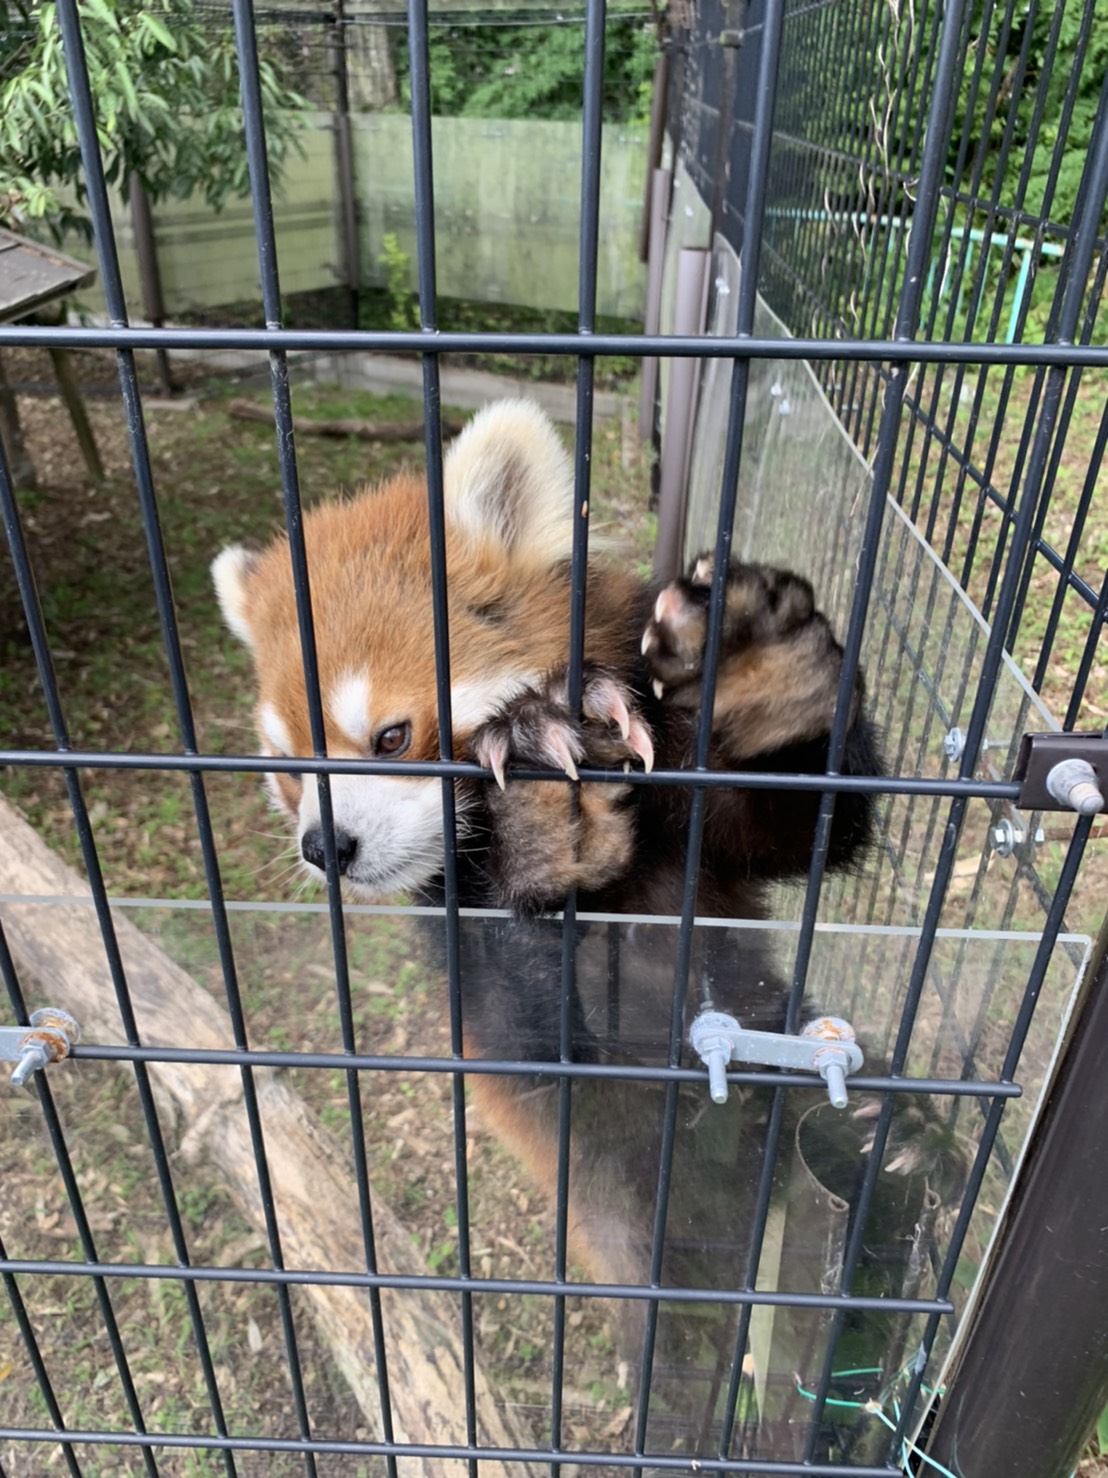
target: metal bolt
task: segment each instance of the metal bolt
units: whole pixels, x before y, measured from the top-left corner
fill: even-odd
[[[942,742],[943,753],[950,762],[957,762],[964,752],[966,739],[965,731],[960,728],[954,726],[945,735]]]
[[[1097,773],[1093,766],[1083,759],[1073,758],[1054,765],[1048,773],[1046,779],[1046,787],[1052,797],[1062,805],[1083,815],[1091,815],[1105,809],[1105,801],[1099,785]]]
[[[1028,840],[1028,832],[1024,825],[1015,823],[1006,816],[991,828],[990,836],[993,848],[998,856],[1009,857]],[[1040,825],[1032,835],[1031,839],[1034,845],[1041,845],[1045,840],[1045,832]]]
[[[861,1054],[855,1043],[855,1034],[851,1025],[840,1017],[822,1017],[808,1024],[800,1034],[805,1038],[826,1041],[828,1045],[817,1050],[813,1057],[813,1065],[825,1082],[832,1107],[840,1110],[846,1107],[848,1100],[845,1074],[861,1065]]]
[[[16,1088],[22,1087],[33,1072],[43,1069],[52,1060],[46,1045],[40,1041],[30,1041],[23,1050],[19,1061],[10,1078],[11,1085]]]
[[[17,1064],[11,1075],[10,1081],[13,1087],[19,1088],[25,1085],[32,1073],[68,1056],[72,1048],[80,1039],[80,1027],[76,1020],[68,1013],[57,1008],[47,1007],[36,1011],[31,1015],[29,1028],[21,1032],[13,1054],[18,1056]]]
[[[707,1067],[709,1076],[709,1090],[712,1101],[718,1104],[725,1104],[728,1099],[728,1087],[726,1079],[726,1068],[731,1059],[732,1045],[731,1032],[738,1029],[737,1020],[726,1013],[712,1012],[702,1012],[692,1023],[689,1033],[690,1043]]]
[[[1008,818],[1004,818],[992,828],[991,833],[993,849],[1000,857],[1007,857],[1012,855],[1016,848],[1024,839],[1024,833],[1016,829]]]
[[[943,736],[942,747],[945,757],[953,763],[960,760],[965,751],[967,736],[965,731],[958,727],[953,727]],[[1006,741],[984,738],[981,744],[982,754],[990,749],[1002,749],[1006,747]]]

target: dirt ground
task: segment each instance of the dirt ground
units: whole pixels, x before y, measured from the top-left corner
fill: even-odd
[[[156,622],[145,542],[111,356],[76,356],[108,479],[89,484],[44,355],[4,352],[8,380],[29,391],[18,401],[38,484],[19,496],[74,747],[174,751],[179,730]],[[168,401],[146,365],[152,462],[201,751],[238,754],[253,747],[248,663],[222,629],[209,588],[208,561],[226,541],[266,537],[281,523],[280,480],[271,427],[231,420],[226,407],[233,394],[266,398],[266,388],[180,371],[184,395]],[[178,1283],[38,1276],[18,1281],[66,1423],[73,1428],[127,1428],[132,1417],[105,1334],[105,1299],[122,1333],[140,1407],[152,1431],[211,1430],[214,1417],[197,1349],[196,1325]],[[98,1257],[107,1262],[172,1262],[175,1254],[133,1079],[104,1063],[51,1074],[52,1089]],[[402,1217],[429,1268],[450,1274],[459,1268],[449,1079],[428,1074],[384,1073],[362,1092],[374,1192]],[[208,892],[185,778],[102,769],[82,778],[109,893],[123,899],[201,900]],[[282,1050],[340,1050],[331,947],[324,915],[274,912],[233,915],[251,1045]],[[202,1323],[231,1429],[294,1437],[288,1333],[272,1288],[221,1282],[199,1290]],[[348,947],[358,982],[355,1024],[360,1051],[395,1055],[449,1053],[442,1000],[405,920],[352,915],[347,920]],[[549,1278],[554,1230],[552,1206],[477,1123],[467,1124],[474,1271],[485,1277]],[[36,1103],[11,1099],[17,1133],[0,1136],[0,1239],[7,1257],[79,1259],[87,1248]],[[249,776],[211,776],[207,782],[227,898],[237,902],[298,899],[288,837]],[[538,1299],[515,1297],[481,1304],[475,1314],[477,1344],[504,1403],[530,1441],[549,1440],[550,1307]],[[582,1301],[568,1310],[565,1438],[584,1444],[626,1444],[631,1416],[628,1380],[604,1306]],[[271,1251],[215,1180],[185,1165],[172,1118],[165,1125],[190,1257],[197,1264],[266,1267]],[[0,555],[0,743],[17,749],[54,747],[9,564]],[[597,427],[593,475],[605,518],[642,550],[650,547],[649,468],[628,418]],[[372,1436],[295,1289],[290,1311],[312,1433],[321,1437]],[[307,503],[422,458],[420,445],[369,444],[302,435],[297,446]],[[165,907],[125,911],[219,999],[224,986],[206,914]],[[66,862],[81,864],[64,784],[49,768],[0,772],[0,785]],[[50,1424],[10,1301],[0,1306],[0,1408],[12,1426]],[[407,401],[296,389],[297,416],[407,418]],[[303,1070],[291,1074],[297,1091],[340,1142],[350,1131],[343,1074]],[[59,1450],[0,1444],[0,1462],[10,1478],[65,1470]],[[135,1452],[84,1447],[78,1457],[87,1475],[142,1472]],[[163,1451],[157,1471],[185,1478],[225,1471],[211,1454]],[[297,1459],[246,1454],[237,1465],[245,1478],[302,1471]],[[383,1473],[383,1464],[322,1459],[320,1474]],[[1108,1471],[1103,1459],[1089,1458],[1081,1478]]]

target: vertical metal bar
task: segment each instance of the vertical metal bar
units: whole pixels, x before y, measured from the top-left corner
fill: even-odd
[[[756,302],[771,139],[784,18],[784,0],[767,0],[754,108],[754,123],[743,237],[743,267],[737,319],[736,357],[733,363],[722,484],[694,760],[695,771],[705,771],[709,758],[716,677],[722,645],[723,612],[737,496],[750,366],[749,359],[741,357],[741,340],[752,335]],[[671,1067],[680,1063],[706,798],[704,789],[692,782],[681,914],[676,953],[668,1061]],[[677,1114],[678,1086],[671,1081],[666,1087],[650,1265],[650,1286],[660,1286]],[[647,1303],[634,1453],[645,1454],[648,1409],[659,1306],[654,1299]]]
[[[587,335],[595,332],[599,242],[606,0],[588,0],[584,38],[578,281],[578,334]],[[592,356],[580,355],[577,362],[573,522],[571,561],[567,690],[570,709],[579,712],[583,691],[595,362]],[[568,1077],[561,1078],[558,1091],[558,1146],[555,1206],[555,1278],[562,1283],[567,1277],[572,1114],[572,1083]],[[576,966],[577,900],[574,889],[563,905],[559,1013],[559,1057],[563,1063],[574,1057],[573,1030],[577,992]],[[566,1304],[563,1294],[553,1298],[551,1389],[551,1446],[556,1450],[563,1446]],[[561,1473],[560,1463],[551,1463],[552,1478]],[[572,805],[579,806],[579,793],[573,792]]]
[[[51,728],[59,752],[70,747],[45,626],[5,456],[0,447],[0,509]],[[131,1044],[138,1045],[137,1033],[85,801],[76,772],[66,769],[65,776],[68,795],[75,822],[124,1030]],[[167,1179],[167,1163],[144,1063],[135,1063],[135,1078],[167,1212],[174,1203],[172,1189]],[[106,1293],[100,1307],[111,1342],[114,1330],[113,1350],[131,1415],[138,1430],[144,1430],[143,1419],[114,1317]],[[156,1478],[157,1469],[153,1454],[148,1448],[143,1449],[147,1478]],[[14,968],[4,971],[9,992],[16,990]],[[201,1341],[204,1332],[194,1326],[194,1332]]]
[[[430,75],[427,0],[407,0],[418,276],[421,330],[433,336],[437,323],[437,288]],[[439,368],[437,354],[428,351],[422,360],[436,674],[440,754],[444,760],[453,757],[448,601]],[[456,811],[453,781],[442,779],[445,914],[444,925],[452,1055],[461,1062],[464,1058],[463,1005],[458,908]],[[460,1070],[452,1077],[452,1091],[459,1269],[463,1278],[471,1276],[471,1248],[464,1071]],[[460,1294],[467,1444],[477,1446],[473,1304],[470,1292]],[[479,1463],[470,1458],[468,1467],[471,1478],[477,1478]]]
[[[304,537],[287,360],[282,350],[273,350],[269,358],[284,508],[295,594],[313,755],[326,756],[326,739],[312,617],[310,583]],[[239,67],[245,136],[264,314],[267,328],[281,327],[280,287],[257,52],[251,0],[231,0]],[[329,778],[323,770],[317,778],[333,954],[340,997],[350,988]],[[288,1288],[278,1293],[295,1412],[302,1439],[309,1440],[311,1429]],[[284,1267],[278,1228],[267,1212],[267,1230],[276,1267]],[[360,1102],[356,1082],[348,1078],[348,1095],[352,1112],[352,1126],[360,1121]],[[315,1460],[310,1450],[304,1454],[306,1472],[315,1475]]]
[[[1021,561],[1031,529],[1039,483],[1046,458],[1065,371],[1054,368],[1047,377],[1043,410],[1036,432],[1028,477],[1015,518],[1011,547],[1000,584],[996,616],[987,644],[977,695],[969,722],[960,772],[965,779],[973,774],[1003,654],[1003,637],[1016,598]],[[1059,285],[1056,319],[1059,342],[1072,342],[1095,246],[1097,225],[1108,191],[1108,81],[1106,77],[1079,193],[1079,205],[1066,263],[1068,270]],[[965,815],[966,801],[957,797],[951,805],[944,844],[940,853],[890,1069],[895,1075],[902,1069],[945,891],[953,868],[957,838]],[[1014,1072],[1055,934],[1059,928],[1088,828],[1087,819],[1079,822],[1067,861],[1058,884],[1044,936],[1012,1043],[1005,1074]],[[875,1130],[871,1160],[866,1174],[857,1224],[844,1260],[843,1291],[849,1291],[861,1246],[864,1212],[887,1141],[892,1104],[886,1100]],[[921,1358],[909,1391],[898,1434],[906,1427],[938,1323],[930,1320],[921,1347]],[[841,1320],[838,1316],[817,1398],[817,1418],[829,1387]],[[1003,1104],[998,1104],[987,1122],[987,1141],[990,1146],[998,1128]],[[963,1236],[976,1188],[971,1180],[959,1222]],[[814,1451],[815,1425],[808,1451]]]
[[[1065,908],[1073,888],[1092,822],[1092,817],[1079,817],[1044,927],[1022,1002],[1011,1032],[1008,1049],[999,1076],[1001,1084],[1014,1082],[1018,1064],[1058,934],[1063,926]],[[962,1203],[935,1291],[935,1297],[944,1298],[948,1295],[1004,1109],[1006,1100],[994,1099],[988,1114],[976,1158],[962,1198]],[[902,1412],[890,1443],[889,1453],[899,1452],[902,1440],[914,1418],[916,1401],[941,1316],[931,1315],[928,1319],[912,1369],[912,1375],[904,1395]]]
[[[945,171],[946,149],[964,17],[964,0],[949,0],[943,15],[934,91],[924,145],[916,212],[906,254],[906,268],[893,330],[896,338],[911,340],[918,324],[935,217]],[[893,469],[902,404],[910,366],[896,368],[886,395],[875,462],[873,487],[859,558],[856,591],[844,647],[843,668],[829,750],[828,773],[838,768],[845,741],[851,694],[859,666],[862,637],[870,599],[887,492]],[[811,957],[819,895],[825,868],[835,796],[829,795],[822,799],[802,918],[790,1000],[790,1022],[796,1023]],[[954,856],[961,814],[956,824],[948,827],[938,865],[935,888],[929,905],[890,1069],[894,1074],[901,1071],[924,982],[926,961]],[[854,1216],[853,1230],[845,1254],[842,1287],[848,1293],[862,1248],[865,1225],[875,1187],[893,1104],[886,1097]],[[806,1457],[812,1461],[845,1316],[838,1314],[833,1321],[825,1361],[813,1406]],[[985,724],[982,715],[976,737],[978,744]],[[971,774],[976,748],[966,771]]]
[[[81,1478],[81,1471],[73,1445],[63,1439],[66,1425],[42,1352],[15,1277],[5,1270],[3,1280],[19,1333],[34,1375],[42,1401],[51,1422],[58,1431],[62,1456],[71,1478]],[[105,1327],[121,1379],[128,1408],[137,1430],[145,1431],[144,1421],[103,1278],[93,1280]],[[3,929],[0,923],[0,971],[14,1018],[19,1024],[28,1024],[29,1019],[14,964]],[[39,1094],[52,1139],[56,1128],[60,1131],[43,1073],[37,1074]],[[82,1235],[82,1252],[86,1259],[95,1260],[95,1246]],[[68,1156],[58,1163],[64,1179],[68,1164]],[[82,1209],[79,1190],[71,1205]],[[0,1236],[0,1259],[8,1255]],[[85,1230],[78,1219],[79,1234]]]
[[[1106,568],[1098,600],[1086,639],[1085,646],[1074,683],[1073,691],[1064,721],[1064,728],[1071,731],[1077,722],[1086,687],[1098,652],[1100,636],[1108,619],[1108,568]]]
[[[111,321],[118,327],[128,326],[97,134],[76,0],[59,0],[58,15],[90,209],[93,219]],[[95,843],[77,778],[67,772],[67,782],[91,882],[94,871],[101,894],[97,905],[105,944],[129,1038],[137,1045],[138,1037],[95,853]],[[136,1078],[177,1259],[188,1267],[187,1241],[177,1205],[167,1156],[145,1065],[135,1064]],[[117,356],[122,396],[128,419],[134,465],[145,519],[153,505],[153,488],[133,351],[120,349]],[[186,1279],[183,1287],[212,1414],[218,1433],[228,1433],[196,1286]],[[175,693],[187,693],[164,561],[151,567],[173,641],[167,641],[166,652]],[[68,747],[60,707],[55,698],[55,734],[59,747]],[[232,1453],[224,1454],[227,1474],[236,1472]]]
[[[326,737],[320,690],[287,364],[283,351],[270,352],[270,369],[286,525],[288,534],[313,752],[317,758],[326,755]],[[241,80],[246,142],[263,302],[267,328],[281,327],[280,287],[255,34],[250,0],[234,0],[233,11]],[[340,1028],[345,1052],[357,1050],[329,777],[323,770],[317,780]],[[356,1070],[345,1073],[351,1124],[351,1141],[367,1271],[378,1271],[360,1088]],[[372,1289],[369,1297],[383,1440],[393,1442],[393,1426],[383,1322],[379,1290]],[[297,1416],[302,1436],[311,1434],[288,1289],[280,1288],[278,1294]],[[250,1127],[266,1210],[267,1232],[275,1267],[284,1266],[272,1199],[265,1199],[266,1180],[261,1145],[261,1127],[254,1110]],[[389,1478],[396,1478],[395,1457],[385,1458]],[[314,1457],[307,1451],[304,1463],[310,1474],[315,1472]],[[248,1113],[254,1100],[252,1093],[245,1095]]]
[[[65,1439],[66,1425],[51,1382],[33,1326],[14,1275],[5,1270],[0,1276],[5,1287],[21,1341],[31,1365],[39,1392],[50,1421],[59,1434],[59,1446],[70,1478],[81,1478],[81,1472],[72,1443]],[[7,1252],[1,1235],[0,1238],[0,1258],[7,1258]]]
[[[968,194],[977,201],[986,161],[991,159],[990,142],[1002,81],[1013,97],[1020,94],[1030,50],[1036,7],[1032,5],[1014,79],[999,67],[994,66],[984,107],[984,118],[972,166]],[[943,365],[931,367],[932,395],[923,447],[920,452],[912,517],[916,521],[929,464],[929,450],[938,431],[937,422],[943,376]],[[952,180],[954,190],[959,190],[974,129],[970,125],[976,109],[987,48],[979,46],[968,90],[966,109],[967,115]],[[932,481],[932,514],[928,521],[926,539],[931,543],[935,514],[938,509],[949,443],[958,406],[961,375],[956,370],[947,423],[948,433],[941,443],[941,453]],[[984,228],[986,235],[992,230],[995,206],[999,201],[1018,114],[1017,108],[1010,108],[995,166],[992,200]],[[972,236],[969,226],[974,216],[967,216],[960,242],[953,280],[960,286],[967,264]],[[952,193],[938,250],[944,261],[950,249],[956,218],[956,207]],[[996,54],[1006,56],[1013,17],[1011,7],[1004,14]],[[983,283],[989,254],[986,248],[980,255],[972,301],[976,303]],[[940,294],[934,293],[925,333],[931,338],[940,315]],[[955,295],[952,291],[947,312],[944,337],[951,339],[956,322]],[[902,503],[911,457],[904,455],[898,501]],[[980,23],[983,34],[988,34],[993,8],[987,4]],[[966,337],[970,336],[972,320],[966,327]],[[918,397],[922,403],[922,386]]]

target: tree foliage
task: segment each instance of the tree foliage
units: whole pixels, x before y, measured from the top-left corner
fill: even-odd
[[[972,13],[970,50],[961,85],[960,114],[971,147],[966,156],[972,159],[979,143],[985,143],[987,155],[982,196],[992,187],[1002,169],[1001,200],[1009,204],[1015,198],[1018,181],[1030,151],[1027,191],[1022,210],[1067,226],[1072,218],[1091,137],[1103,79],[1108,66],[1108,6],[1072,0],[1047,5],[1040,0],[1017,0],[1011,8],[977,0]],[[972,62],[983,49],[985,80],[999,72],[1001,79],[998,106],[986,114],[987,82],[971,94]],[[1011,135],[1006,157],[1001,150],[1006,132]],[[1034,128],[1034,116],[1041,109],[1041,126]]]
[[[99,142],[107,178],[127,199],[132,178],[138,178],[152,201],[186,197],[198,190],[215,210],[249,190],[233,33],[226,24],[205,25],[191,0],[161,0],[157,9],[144,8],[135,0],[81,0],[82,26]],[[89,230],[83,207],[86,192],[55,4],[35,0],[0,0],[0,221],[17,225],[43,223],[57,239],[68,229]],[[260,69],[271,165],[278,173],[290,147],[295,147],[303,101],[289,86],[289,71],[279,46],[259,46],[264,55]]]
[[[581,117],[584,62],[584,21],[559,19],[539,23],[433,26],[429,39],[432,109],[435,114],[449,116],[575,120]],[[607,121],[636,122],[649,115],[657,41],[653,25],[639,16],[609,16],[605,33],[604,116]],[[406,38],[400,41],[397,71],[408,75]],[[405,79],[402,101],[410,103],[410,85]]]

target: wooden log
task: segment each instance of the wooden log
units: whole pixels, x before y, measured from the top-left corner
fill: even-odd
[[[351,437],[360,440],[390,443],[409,442],[422,442],[424,434],[424,423],[422,419],[387,422],[376,422],[357,419],[315,419],[297,418],[295,428],[297,435],[314,435],[338,438]],[[273,408],[246,399],[236,398],[228,403],[228,414],[235,419],[273,424]],[[443,416],[440,424],[444,435],[453,436],[460,432],[463,423]]]
[[[350,1157],[320,1126],[276,1071],[259,1068],[253,1070],[286,1266],[291,1269],[364,1271],[363,1243]],[[436,1445],[465,1443],[464,1369],[458,1297],[444,1292],[384,1289],[381,1294],[396,1441]],[[32,1006],[57,1005],[77,1018],[85,1041],[124,1042],[116,999],[94,910],[86,904],[0,903],[0,922]],[[152,1083],[172,1099],[182,1136],[179,1158],[194,1165],[203,1158],[219,1171],[240,1213],[261,1231],[265,1224],[238,1068],[174,1062],[149,1064]],[[219,1050],[234,1047],[230,1018],[211,996],[134,926],[116,916],[114,922],[142,1044]],[[382,1436],[369,1296],[365,1289],[308,1284],[304,1290],[321,1334],[367,1417],[373,1441]],[[89,896],[85,882],[54,856],[16,811],[0,796],[0,895]],[[428,1269],[413,1245],[410,1232],[375,1194],[373,1206],[378,1268],[397,1275],[426,1274]],[[475,1376],[478,1442],[511,1448],[532,1445],[512,1427],[510,1412],[497,1407],[491,1386],[478,1361]],[[458,1478],[458,1461],[432,1458],[405,1459],[404,1470],[436,1478]],[[538,1475],[528,1464],[498,1465],[514,1475]]]

